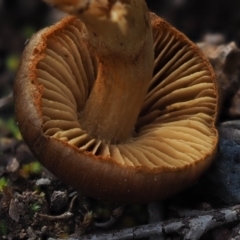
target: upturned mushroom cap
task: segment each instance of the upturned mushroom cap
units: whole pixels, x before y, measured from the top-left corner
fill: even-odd
[[[106,129],[100,131],[102,122],[95,122],[89,118],[90,125],[81,123],[85,121],[83,114],[85,107],[101,72],[105,71],[102,60],[86,39],[86,28],[84,23],[73,15],[63,19],[58,23],[35,34],[25,48],[14,87],[16,118],[23,137],[39,161],[49,170],[63,181],[91,197],[123,202],[147,202],[169,197],[190,186],[207,170],[215,156],[218,140],[218,134],[215,127],[219,102],[217,83],[211,66],[199,49],[185,36],[162,19],[151,13],[150,22],[153,34],[153,46],[150,45],[154,54],[153,74],[147,85],[147,89],[130,136],[119,133],[119,138],[114,138],[112,133],[108,133]],[[119,73],[122,59],[114,55],[115,73],[128,78],[128,72]],[[115,110],[123,124],[130,115],[125,115],[126,119],[122,119],[125,106],[121,108],[117,106]],[[119,87],[115,90],[116,98],[121,98],[118,91],[124,99],[124,92]],[[114,108],[109,111],[98,109],[108,119]]]

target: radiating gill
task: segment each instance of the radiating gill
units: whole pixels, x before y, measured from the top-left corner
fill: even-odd
[[[96,59],[91,55],[81,38],[81,25],[78,21],[55,33],[55,40],[48,41],[44,59],[37,64],[38,74],[38,82],[44,87],[42,98],[43,130],[45,135],[62,140],[80,149],[113,161],[120,165],[130,167],[144,167],[150,169],[160,168],[165,169],[175,169],[184,167],[192,164],[196,161],[201,161],[212,148],[215,133],[211,131],[215,110],[216,102],[214,85],[209,72],[200,58],[190,51],[190,46],[183,47],[172,33],[163,32],[159,34],[153,33],[157,42],[155,46],[155,58],[154,75],[150,84],[149,91],[146,96],[143,108],[136,125],[137,134],[130,139],[129,143],[109,144],[102,139],[93,138],[82,128],[78,118],[80,111],[84,106],[94,83],[97,73]]]

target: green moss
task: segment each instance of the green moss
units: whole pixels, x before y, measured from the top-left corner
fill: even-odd
[[[31,211],[36,212],[37,212],[41,209],[41,205],[39,203],[35,203],[31,205],[30,206]]]
[[[25,39],[27,39],[31,37],[36,31],[36,29],[32,26],[25,26],[22,30],[22,34]]]
[[[26,178],[27,178],[31,175],[35,175],[40,174],[42,170],[42,166],[39,162],[35,161],[36,162],[32,162],[28,164],[23,165],[21,169],[21,175],[25,177]]]
[[[2,177],[1,179],[0,177],[0,192],[4,190],[2,189],[8,185],[8,182],[6,178]]]
[[[12,54],[13,55],[9,55],[6,59],[6,66],[9,71],[16,72],[17,69],[19,64],[20,58],[20,56]]]
[[[0,234],[2,235],[6,235],[8,232],[7,225],[5,221],[1,220],[0,221]]]
[[[14,138],[19,140],[22,139],[19,129],[14,119],[13,118],[9,118],[11,119],[5,120],[0,119],[0,129],[4,129],[6,130],[13,135]]]

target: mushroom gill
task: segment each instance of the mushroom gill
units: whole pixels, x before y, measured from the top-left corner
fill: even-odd
[[[100,0],[85,1],[81,0],[45,0],[55,6],[73,15],[64,18],[56,24],[40,31],[31,38],[24,51],[14,86],[15,108],[16,118],[23,137],[38,160],[51,172],[65,182],[88,196],[122,202],[147,202],[169,197],[193,184],[206,170],[214,159],[217,150],[218,134],[216,127],[219,103],[219,92],[213,70],[206,58],[197,47],[181,33],[159,17],[149,12],[144,0],[116,0],[112,1]]]
[[[46,46],[43,50],[41,59],[37,64],[37,80],[43,87],[42,102],[43,130],[46,135],[63,140],[80,149],[98,156],[111,158],[115,162],[124,166],[142,167],[158,171],[168,171],[172,169],[180,169],[202,160],[211,154],[216,145],[216,139],[217,133],[214,127],[216,119],[217,104],[216,91],[216,84],[210,67],[200,51],[183,35],[163,20],[151,13],[151,23],[153,31],[155,56],[153,76],[132,136],[125,141],[115,144],[100,138],[93,137],[82,126],[79,117],[85,105],[95,81],[98,69],[97,60],[89,50],[83,40],[82,27],[81,21],[73,17],[67,17],[64,21],[68,23],[56,25],[50,34],[45,34]]]

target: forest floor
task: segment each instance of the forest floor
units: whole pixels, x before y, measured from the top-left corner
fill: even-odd
[[[65,185],[39,164],[23,141],[14,118],[13,84],[21,54],[26,40],[39,29],[59,19],[63,15],[51,10],[39,1],[25,0],[22,5],[14,1],[7,0],[0,2],[0,24],[1,28],[0,47],[0,239],[40,239],[78,237],[88,234],[98,234],[149,224],[149,207],[145,205],[130,205],[124,206],[114,203],[98,201],[84,196],[70,187]],[[221,85],[224,100],[220,116],[220,123],[227,122],[233,129],[240,129],[240,123],[235,121],[233,128],[232,121],[240,119],[240,49],[231,41],[240,42],[240,30],[237,35],[233,29],[227,32],[216,26],[216,31],[220,29],[219,34],[209,34],[205,21],[201,26],[201,36],[197,35],[194,31],[183,24],[179,26],[183,31],[190,34],[194,41],[202,41],[200,46],[211,61]],[[240,202],[240,197],[234,193],[239,189],[233,189],[234,194],[226,196],[225,185],[215,194],[213,188],[217,186],[209,182],[209,174],[205,175],[198,183],[182,193],[162,203],[164,207],[162,213],[164,221],[182,217],[179,209],[186,209],[190,212],[195,211],[205,211],[210,212],[217,209],[230,208]],[[236,239],[238,230],[236,221],[231,221],[230,223],[214,228],[203,235],[201,239],[206,240],[210,239],[223,240]],[[182,2],[181,9],[182,15],[192,7],[184,1],[175,1],[175,7],[166,3],[162,5],[149,1],[149,5],[158,12],[169,18],[171,22],[179,21],[178,16],[172,17],[171,13],[176,13],[180,8],[177,2]],[[229,136],[224,128],[221,132],[224,139],[238,143],[239,135]],[[182,239],[182,235],[177,232],[166,235],[164,239],[173,240]],[[199,26],[199,17],[188,14],[188,21],[192,20]],[[232,5],[233,16],[231,21],[239,23],[239,19],[234,19],[237,6]],[[240,163],[240,152],[234,144],[235,155]],[[220,19],[222,11],[217,10],[215,18]],[[224,142],[220,147],[222,152],[226,151]],[[238,169],[232,165],[231,167],[240,173]],[[163,5],[167,10],[163,13]],[[232,28],[239,26],[233,24]],[[210,18],[210,13],[205,16]]]

